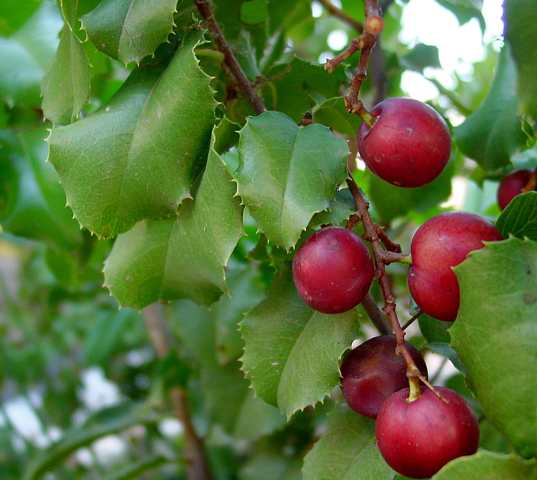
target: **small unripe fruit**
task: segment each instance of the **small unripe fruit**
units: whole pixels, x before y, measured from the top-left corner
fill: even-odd
[[[408,282],[411,294],[415,301],[424,313],[441,320],[452,321],[456,318],[459,306],[460,296],[457,278],[452,268],[462,262],[470,252],[482,248],[485,241],[497,241],[502,239],[500,232],[485,219],[477,215],[462,212],[442,214],[432,218],[423,224],[416,232],[411,242],[412,266],[409,271]]]
[[[388,464],[401,475],[416,478],[427,478],[433,475],[450,461],[458,457],[475,453],[479,443],[479,425],[474,415],[461,396],[449,389],[441,387],[434,387],[446,401],[439,399],[431,390],[424,390],[417,400],[408,402],[408,388],[395,393],[384,402],[376,421],[376,437],[379,450]]]
[[[431,107],[421,102],[407,98],[389,98],[376,105],[371,113],[377,119],[371,128],[364,122],[361,127],[358,140],[360,154],[370,170],[385,181],[401,187],[419,187],[432,181],[441,173],[449,160],[451,149],[451,141],[449,131],[442,117]]]
[[[523,192],[523,191],[530,183],[532,176],[532,172],[525,170],[520,170],[509,175],[503,178],[500,183],[497,194],[497,199],[499,207],[503,210],[511,201],[516,196]]]
[[[294,282],[298,292],[305,302],[314,309],[329,314],[340,313],[351,309],[361,302],[369,290],[373,278],[374,270],[368,251],[361,239],[349,230],[337,227],[328,227],[322,229],[311,236],[296,253],[293,260],[293,274]]]
[[[372,418],[376,417],[384,401],[392,394],[408,385],[408,380],[406,376],[406,365],[403,357],[395,354],[396,344],[395,336],[387,335],[372,338],[351,351],[346,356],[341,366],[343,394],[350,408],[361,414]],[[427,368],[422,356],[410,343],[405,344],[416,365],[424,376],[428,375]]]

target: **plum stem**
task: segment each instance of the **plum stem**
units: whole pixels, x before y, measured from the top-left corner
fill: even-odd
[[[258,95],[253,84],[249,80],[242,69],[231,47],[227,41],[220,26],[216,20],[210,0],[194,0],[198,10],[204,19],[206,24],[217,47],[224,56],[224,61],[240,89],[246,97],[256,113],[257,114],[263,113],[266,109],[263,99]]]
[[[421,390],[420,386],[419,379],[415,378],[410,378],[409,381],[409,395],[407,401],[408,402],[410,403],[418,399],[421,394]]]

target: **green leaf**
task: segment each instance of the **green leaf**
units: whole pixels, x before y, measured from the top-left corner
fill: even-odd
[[[56,174],[49,164],[45,163],[46,154],[45,131],[42,127],[31,130],[19,130],[15,133],[0,130],[0,222],[4,230],[22,237],[44,241],[49,245],[62,248],[73,248],[79,245],[82,237],[76,222],[72,218],[72,213],[65,206],[65,196]]]
[[[194,200],[186,200],[180,207],[176,218],[161,220],[149,220],[138,223],[134,228],[118,237],[104,267],[105,281],[114,297],[123,305],[135,308],[142,308],[158,300],[171,300],[181,298],[190,298],[200,304],[210,304],[217,300],[226,289],[224,268],[242,233],[242,212],[238,198],[234,198],[235,187],[219,155],[212,146],[204,174]],[[216,142],[214,134],[212,144]]]
[[[537,21],[537,11],[535,4],[532,0],[518,0],[505,2],[506,28],[506,37],[511,47],[512,54],[518,70],[518,92],[525,105],[527,111],[535,118],[537,118],[537,87],[534,80],[537,76],[537,53],[534,47],[537,42],[537,32],[535,28]]]
[[[250,0],[242,3],[240,16],[242,21],[247,24],[256,24],[265,21],[268,16],[268,9],[267,0]]]
[[[410,51],[400,58],[401,63],[405,68],[421,72],[428,67],[441,68],[438,47],[419,43]]]
[[[256,452],[256,454],[250,457],[246,464],[240,469],[239,480],[299,480],[302,478],[300,474],[300,463],[295,459],[286,457],[278,452]]]
[[[40,6],[42,0],[27,0],[23,2],[19,0],[3,0],[0,5],[0,36],[7,36],[12,34],[24,24]]]
[[[356,212],[356,206],[352,195],[348,189],[342,189],[337,192],[335,197],[330,202],[328,210],[319,213],[314,216],[308,227],[309,228],[325,225],[334,225],[345,226],[347,219]]]
[[[276,408],[266,403],[257,397],[249,387],[247,393],[236,418],[233,434],[235,438],[255,441],[263,435],[267,435],[281,428],[285,425],[285,419]],[[215,400],[220,401],[219,396],[215,396]]]
[[[345,136],[351,138],[356,137],[361,121],[358,116],[350,113],[346,110],[343,97],[336,97],[326,100],[313,108],[312,115],[314,122],[320,123]]]
[[[370,174],[369,191],[369,195],[378,214],[383,221],[389,222],[395,218],[406,215],[411,211],[424,212],[436,206],[441,202],[447,199],[451,193],[451,182],[455,169],[455,162],[451,160],[441,174],[434,180],[430,183],[422,187],[416,188],[402,188],[389,184],[375,175]]]
[[[173,17],[176,10],[178,0],[103,0],[95,9],[82,17],[81,21],[90,39],[98,49],[110,56],[118,59],[127,64],[131,62],[139,63],[142,58],[153,53],[160,44],[166,41],[168,36],[173,30]]]
[[[68,126],[54,128],[49,139],[49,159],[59,173],[68,200],[80,224],[102,237],[112,237],[131,228],[137,221],[147,218],[160,218],[173,215],[178,205],[189,196],[192,182],[201,169],[205,161],[214,114],[215,104],[208,78],[200,69],[193,51],[201,37],[197,34],[188,37],[165,70],[153,68],[135,70],[109,104],[96,113]]]
[[[453,346],[467,369],[469,383],[481,404],[487,418],[510,439],[516,449],[524,456],[535,455],[537,448],[537,412],[535,400],[537,396],[537,376],[528,373],[537,363],[537,328],[537,243],[513,238],[506,241],[489,243],[485,248],[471,253],[468,259],[455,268],[461,291],[461,303],[457,319],[450,331]]]
[[[278,112],[266,112],[256,117],[251,117],[240,133],[240,166],[235,174],[238,184],[239,194],[260,228],[272,242],[288,249],[294,245],[314,214],[328,208],[330,199],[334,197],[337,187],[345,179],[345,163],[348,156],[348,149],[345,141],[335,136],[325,127],[317,124],[299,128],[288,116]]]
[[[116,352],[119,346],[125,332],[129,330],[129,324],[135,322],[141,322],[140,316],[131,310],[124,309],[112,314],[99,316],[86,338],[84,344],[83,353],[86,364],[90,365],[95,364],[105,364],[108,360],[110,355]]]
[[[74,452],[79,449],[92,444],[97,439],[123,431],[135,425],[153,423],[159,418],[145,404],[127,403],[120,406],[111,407],[99,412],[89,419],[82,425],[64,433],[63,437],[40,454],[30,463],[24,476],[24,480],[37,480],[41,478],[48,472],[64,464],[65,460]]]
[[[42,107],[46,118],[56,123],[69,123],[75,119],[89,98],[90,90],[90,72],[88,59],[83,48],[78,39],[66,25],[60,35],[60,41],[57,53],[50,69],[44,79],[42,89],[43,100]]]
[[[55,53],[58,42],[57,35],[61,28],[61,21],[56,8],[52,2],[44,1],[42,5],[17,32],[7,38],[0,38],[0,98],[10,105],[21,105],[29,107],[38,107],[40,103],[40,84],[45,73],[49,68]]]
[[[394,473],[382,458],[376,444],[373,421],[365,417],[359,415],[345,407],[339,407],[329,416],[328,429],[310,452],[305,456],[303,471],[303,480],[393,480]]]
[[[527,237],[532,240],[537,240],[537,192],[528,192],[515,197],[501,214],[497,222],[497,227],[505,238],[511,235],[521,238]]]
[[[330,75],[322,66],[309,63],[304,60],[294,57],[290,63],[278,64],[267,72],[267,76],[270,80],[268,85],[272,88],[267,90],[267,95],[272,95],[272,110],[277,110],[287,114],[297,123],[301,120],[305,112],[309,111],[314,105],[332,97],[340,96],[339,88],[346,79],[338,71]]]
[[[137,480],[144,477],[145,473],[167,464],[172,463],[169,459],[161,455],[154,455],[129,465],[122,469],[116,473],[107,476],[105,480],[130,480],[132,479]]]
[[[486,27],[485,20],[481,12],[483,0],[437,0],[439,4],[452,12],[456,16],[458,21],[462,25],[474,18],[478,20],[482,32],[484,32]]]
[[[289,275],[281,275],[275,282],[266,300],[250,312],[241,323],[241,331],[245,344],[244,354],[242,358],[243,370],[252,383],[257,395],[272,405],[276,405],[289,417],[297,411],[323,400],[339,382],[339,359],[350,346],[357,333],[357,312],[351,311],[337,315],[327,315],[316,312],[307,307],[297,295]]]
[[[494,171],[510,163],[510,157],[525,141],[525,136],[521,129],[521,120],[518,114],[518,97],[516,89],[517,76],[515,66],[510,53],[508,45],[505,45],[501,53],[494,80],[488,95],[477,111],[468,117],[464,123],[455,129],[455,138],[460,149],[464,154],[477,161],[485,170]]]
[[[231,295],[223,295],[211,309],[216,328],[216,336],[215,343],[217,355],[220,363],[225,364],[238,358],[242,353],[243,343],[238,328],[239,323],[245,313],[258,304],[265,297],[259,271],[250,264],[248,268],[234,268],[228,269],[227,283]]]
[[[488,480],[529,480],[537,477],[537,468],[535,460],[531,461],[526,461],[514,455],[503,455],[482,450],[473,455],[461,457],[450,462],[435,475],[433,476],[433,480],[467,480],[471,479]]]
[[[443,343],[450,343],[450,336],[447,330],[448,326],[451,325],[451,322],[444,322],[430,317],[422,313],[418,320],[421,332],[428,342]]]
[[[177,315],[179,333],[185,345],[200,364],[201,380],[203,393],[207,410],[211,419],[220,425],[230,434],[238,439],[255,440],[262,436],[270,433],[284,424],[284,419],[276,408],[255,397],[247,382],[242,375],[239,369],[239,364],[235,361],[225,365],[219,363],[215,347],[217,339],[214,315],[212,311],[188,301],[181,301],[176,303],[175,308]]]

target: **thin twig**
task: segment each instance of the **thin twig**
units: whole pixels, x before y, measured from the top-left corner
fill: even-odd
[[[363,29],[362,23],[356,20],[342,10],[337,7],[333,4],[332,4],[330,0],[318,0],[321,5],[333,16],[338,18],[351,27],[355,29],[358,33],[362,33]]]
[[[184,433],[185,447],[185,458],[188,480],[211,480],[212,476],[207,461],[202,441],[195,431],[190,414],[187,397],[185,390],[178,386],[175,386],[170,389],[169,395],[176,416],[182,424]],[[171,349],[170,342],[170,333],[163,314],[161,305],[156,303],[144,309],[144,318],[146,327],[152,344],[159,358],[165,357],[169,354]]]
[[[424,313],[420,310],[410,318],[402,327],[403,330],[405,330],[416,320]]]
[[[387,335],[391,333],[390,329],[386,322],[385,317],[379,308],[372,296],[368,293],[362,302],[364,309],[379,332],[379,333],[383,335]]]
[[[385,63],[384,54],[380,45],[380,39],[377,34],[375,45],[371,50],[371,64],[370,68],[372,80],[375,87],[375,98],[373,103],[376,104],[385,98],[388,86],[388,80],[385,69]],[[355,20],[343,11],[332,4],[330,0],[318,0],[330,14],[340,19],[356,30],[358,34],[362,34],[363,30],[363,24]],[[328,60],[324,67],[330,72],[334,71],[337,66],[348,58],[360,48],[359,44],[360,38],[352,40],[348,48],[339,55],[333,59]],[[393,2],[393,0],[385,0],[380,2],[380,11],[385,12]]]
[[[246,76],[225,37],[214,15],[213,9],[210,0],[195,0],[195,3],[200,13],[204,19],[217,47],[224,54],[224,61],[239,87],[247,98],[257,114],[263,113],[266,109],[263,100],[257,93],[253,85]]]
[[[397,243],[390,239],[384,230],[380,225],[376,225],[376,231],[384,246],[388,251],[398,253],[402,252],[401,246]]]

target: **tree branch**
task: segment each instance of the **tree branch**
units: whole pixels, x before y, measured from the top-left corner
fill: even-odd
[[[211,480],[212,478],[206,457],[202,441],[196,432],[191,420],[186,392],[178,386],[171,388],[169,393],[171,402],[176,416],[182,424],[183,428],[185,444],[185,457],[187,473],[188,480]],[[156,303],[144,309],[144,318],[146,327],[152,344],[159,358],[163,358],[169,354],[171,349],[170,344],[170,333],[163,314],[161,305]]]
[[[368,293],[362,302],[362,305],[373,323],[379,332],[379,333],[383,335],[387,335],[390,333],[390,329],[386,323],[385,317],[378,307],[375,301],[372,296]]]
[[[330,0],[318,0],[321,5],[333,16],[341,20],[352,28],[354,28],[358,33],[362,33],[363,27],[362,23],[356,20],[339,8],[332,4]]]
[[[393,294],[388,276],[386,270],[386,263],[385,259],[388,252],[384,250],[382,242],[377,233],[378,230],[376,224],[372,220],[369,213],[369,205],[363,194],[353,179],[349,176],[347,183],[356,203],[358,213],[362,221],[368,239],[372,246],[376,272],[383,297],[385,305],[383,310],[390,322],[393,334],[395,335],[397,347],[396,352],[403,357],[407,366],[407,374],[412,392],[413,390],[419,396],[419,381],[422,382],[441,398],[439,394],[421,373],[415,363],[406,346],[405,339],[405,333],[401,326],[397,315],[395,298]]]
[[[224,54],[224,61],[239,87],[250,103],[257,114],[263,113],[266,109],[263,100],[257,93],[253,85],[246,76],[225,37],[214,15],[210,0],[195,0],[195,3],[200,13],[204,19],[217,47]]]
[[[361,220],[364,226],[366,239],[371,243],[372,247],[376,273],[384,300],[384,313],[389,319],[392,331],[396,339],[396,353],[404,358],[407,368],[407,374],[410,389],[409,400],[414,400],[420,395],[420,380],[440,398],[441,396],[420,372],[406,346],[404,332],[397,316],[395,299],[386,270],[386,265],[398,261],[407,261],[409,257],[402,254],[400,246],[391,240],[381,227],[373,222],[370,216],[368,203],[352,176],[357,152],[353,139],[349,139],[350,156],[347,164],[349,173],[347,183],[355,201],[357,209],[357,213],[351,216],[347,223],[347,228],[351,228],[356,224],[357,220]],[[345,103],[348,111],[359,115],[371,127],[374,123],[374,116],[366,110],[359,98],[360,89],[367,74],[369,56],[383,27],[383,20],[380,14],[379,0],[365,0],[365,30],[358,38],[353,40],[347,49],[335,58],[327,61],[325,67],[328,71],[332,71],[343,61],[360,49],[360,57],[359,64],[351,81],[349,92],[345,98]],[[383,319],[372,297],[368,294],[362,303],[368,314],[381,333],[386,330],[383,324]]]

